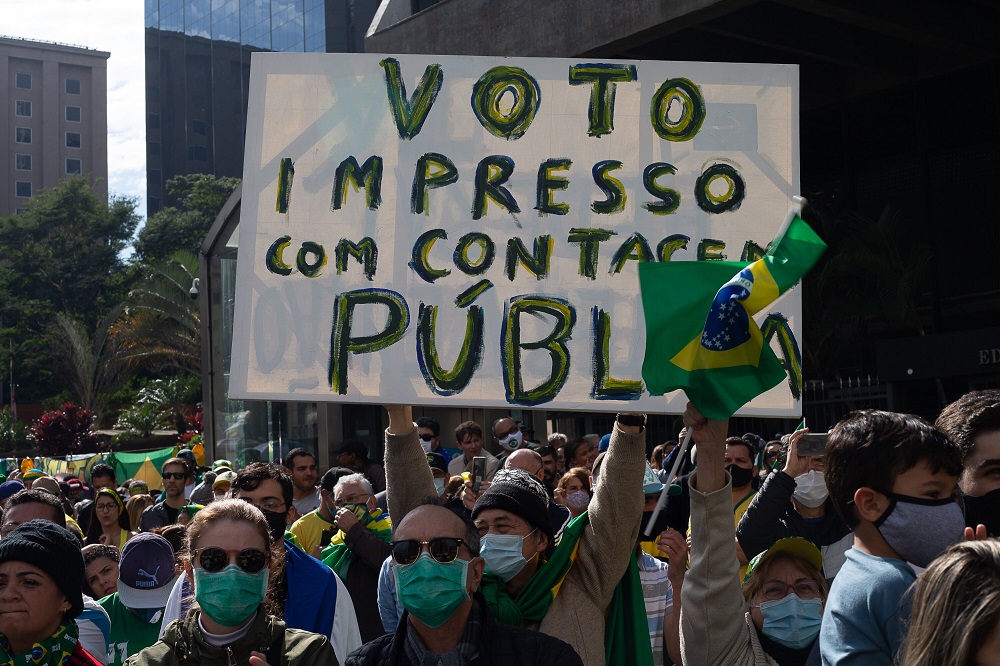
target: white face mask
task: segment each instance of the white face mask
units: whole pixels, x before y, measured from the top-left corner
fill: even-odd
[[[433,440],[429,441],[425,441],[421,439],[420,442],[422,447],[425,454],[431,453],[432,442]]]
[[[792,496],[803,505],[809,508],[816,508],[822,505],[828,497],[829,493],[825,483],[824,474],[815,470],[809,470],[809,471],[794,478],[796,486]]]
[[[499,440],[501,446],[508,451],[514,451],[521,448],[523,440],[522,432],[518,431],[504,437]]]

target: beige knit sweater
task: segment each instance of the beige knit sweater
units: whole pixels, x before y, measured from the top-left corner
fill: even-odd
[[[615,427],[606,457],[602,463],[599,483],[589,506],[589,524],[581,539],[576,559],[541,624],[524,625],[563,640],[574,648],[586,666],[605,666],[605,615],[614,591],[633,556],[644,504],[642,482],[645,469],[645,435],[626,435]],[[392,435],[386,432],[385,463],[387,482],[387,505],[394,524],[399,524],[407,512],[419,505],[425,497],[436,496],[432,475],[414,429],[404,435]]]

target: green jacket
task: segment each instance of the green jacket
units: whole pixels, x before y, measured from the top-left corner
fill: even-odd
[[[198,664],[204,666],[230,666],[248,664],[251,651],[261,652],[270,658],[269,650],[283,643],[282,655],[279,664],[277,659],[268,658],[269,666],[337,666],[338,662],[332,647],[325,636],[286,627],[284,622],[265,614],[261,608],[252,624],[250,631],[229,648],[215,648],[206,643],[198,624],[199,611],[191,611],[184,620],[176,620],[167,627],[162,638],[151,646],[130,657],[125,666],[180,666],[184,664]]]

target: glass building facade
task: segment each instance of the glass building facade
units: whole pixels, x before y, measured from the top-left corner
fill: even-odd
[[[164,185],[174,176],[193,173],[241,177],[251,56],[254,51],[302,52],[362,52],[365,33],[379,4],[376,0],[145,0],[147,163],[147,195],[149,215],[172,203]]]

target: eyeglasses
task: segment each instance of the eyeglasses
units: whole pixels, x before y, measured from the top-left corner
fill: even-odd
[[[95,509],[98,511],[108,511],[115,510],[118,508],[116,504],[112,503],[108,504],[105,504],[95,504]]]
[[[782,581],[774,580],[765,583],[761,589],[761,593],[766,600],[778,600],[782,599],[792,592],[801,598],[815,598],[820,596],[821,592],[820,586],[818,582],[814,580],[803,580],[798,582],[791,586]]]
[[[447,537],[439,537],[428,541],[410,540],[390,541],[392,559],[399,565],[409,565],[416,561],[426,545],[432,558],[439,563],[446,564],[452,562],[457,558],[460,546],[466,544],[463,539]]]
[[[765,455],[765,459],[772,460],[772,459],[776,459],[779,457],[780,451],[772,451],[770,452],[766,452]]]
[[[433,434],[426,433],[419,435],[419,437],[422,441],[428,442],[432,441],[435,437]]]
[[[180,480],[186,478],[186,473],[180,472],[165,472],[161,474],[161,475],[164,480],[171,480],[169,479]]]
[[[258,573],[268,565],[270,558],[270,554],[262,549],[250,548],[239,551],[231,551],[216,547],[207,547],[195,551],[195,556],[201,568],[207,572],[214,573],[221,571],[234,559],[236,565],[246,573]]]
[[[362,503],[372,495],[367,493],[363,493],[361,494],[351,495],[334,501],[335,506],[340,507],[346,504],[351,504]]]
[[[237,497],[237,499],[242,499],[252,505],[262,510],[274,512],[285,510],[285,503],[282,501],[271,499],[265,500],[261,502],[254,502],[249,500],[249,499]]]

